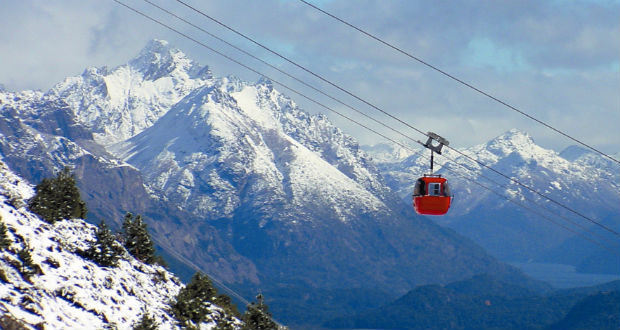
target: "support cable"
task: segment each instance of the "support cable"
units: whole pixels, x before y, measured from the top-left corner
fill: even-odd
[[[406,56],[439,73],[463,85],[496,102],[501,104],[518,113],[542,125],[567,138],[601,155],[620,165],[620,161],[593,147],[548,124],[545,122],[530,115],[516,107],[466,82],[427,62],[396,46],[391,44],[372,34],[336,16],[304,0],[298,0],[301,2],[330,17],[342,23],[376,41]]]
[[[205,33],[215,39],[270,67],[298,82],[352,110],[372,121],[411,141],[416,142],[424,146],[422,142],[418,141],[407,135],[368,115],[354,107],[338,99],[294,76],[280,69],[250,53],[230,43],[206,30],[160,6],[155,4],[149,0],[143,0],[146,2],[189,25]],[[477,162],[482,166],[484,166],[509,179],[512,179],[461,152],[446,145],[447,148],[449,148],[473,161]],[[508,187],[493,180],[483,175],[479,176],[503,188],[508,189]],[[565,217],[561,216],[568,222],[572,223],[577,226],[586,231],[590,231],[587,228]],[[459,163],[454,159],[443,155],[448,159],[467,170],[474,171]],[[354,122],[359,125],[361,124],[348,117],[343,117],[346,119]],[[363,125],[362,125],[366,129],[371,129]],[[340,116],[344,116],[342,114],[338,113]],[[333,111],[331,108],[327,110]],[[377,132],[373,131],[374,133],[378,134]],[[523,197],[527,199],[524,195]]]
[[[317,101],[294,89],[276,80],[271,78],[252,68],[220,52],[190,36],[135,9],[117,0],[112,0],[146,18],[188,39],[237,64],[256,74],[267,78],[296,94],[348,120],[393,143],[411,151],[415,151],[413,149],[399,142],[394,140],[375,130]],[[514,201],[509,198],[494,191],[490,188],[483,185],[448,168],[446,169],[463,178],[490,191],[495,194],[503,197],[516,205],[524,207],[526,209],[533,210],[530,208],[522,205]],[[602,246],[599,242],[594,241],[571,229],[560,224],[558,225],[590,241]],[[552,222],[557,224],[556,222],[538,212],[533,212]],[[488,180],[501,186],[501,184],[495,182],[485,177]],[[454,160],[450,160],[459,165],[464,166]],[[604,249],[610,250],[609,249],[603,246]],[[465,169],[469,170],[466,166]]]
[[[181,0],[175,0],[179,3],[206,18],[212,21],[247,40],[306,72],[358,100],[413,130],[423,135],[428,136],[428,134],[419,129],[392,115],[386,111],[367,101],[316,73],[309,69],[291,60],[285,56],[258,42],[226,24],[190,5]],[[478,160],[474,160],[479,164],[489,169],[517,184],[522,186],[527,189],[561,207],[577,215],[616,235],[620,237],[620,233],[573,209],[551,198],[520,182],[516,179],[503,174]],[[459,153],[456,149],[447,147]],[[467,157],[473,160],[473,158],[466,156]]]

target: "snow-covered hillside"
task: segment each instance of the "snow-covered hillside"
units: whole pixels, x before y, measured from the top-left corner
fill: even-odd
[[[25,329],[101,329],[113,326],[119,329],[131,329],[145,313],[157,321],[161,329],[178,329],[175,320],[167,314],[168,302],[175,298],[182,285],[176,277],[161,266],[144,264],[125,253],[117,267],[102,267],[77,255],[76,250],[87,250],[89,242],[94,241],[95,227],[78,219],[60,221],[52,225],[41,220],[26,209],[23,202],[33,195],[32,187],[13,173],[0,161],[0,217],[9,230],[8,234],[12,242],[10,248],[0,252],[0,322],[4,327],[12,322],[22,324]],[[16,253],[27,246],[35,263],[41,270],[31,277],[24,276],[20,270],[22,264]],[[202,329],[210,329],[214,326],[213,317],[219,315],[221,310],[213,306],[210,321],[202,325]]]

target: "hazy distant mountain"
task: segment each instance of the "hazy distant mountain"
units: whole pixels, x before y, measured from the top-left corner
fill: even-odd
[[[437,285],[419,286],[401,297],[378,308],[351,315],[342,316],[329,321],[324,325],[330,328],[357,329],[477,329],[481,330],[490,329],[614,329],[620,316],[618,290],[618,281],[608,283],[604,285],[573,290],[561,290],[541,294],[516,285],[506,284],[486,274],[462,281],[451,283],[445,286]]]
[[[438,223],[451,228],[475,241],[503,260],[516,261],[542,259],[556,248],[560,249],[554,256],[557,263],[560,254],[573,253],[569,250],[559,248],[562,243],[578,233],[584,233],[590,237],[589,231],[596,232],[593,240],[600,241],[614,249],[618,249],[618,238],[590,222],[544,198],[451,150],[446,150],[444,154],[467,168],[461,167],[441,156],[435,157],[440,169],[436,172],[448,178],[455,196],[452,208],[446,216],[432,218]],[[459,151],[526,185],[562,204],[617,231],[620,226],[620,172],[616,163],[578,147],[570,147],[560,153],[537,146],[528,134],[517,130],[512,130],[484,144]],[[409,202],[413,182],[419,176],[428,172],[429,161],[426,152],[410,156],[402,160],[379,163],[379,167],[387,182],[405,201]],[[572,242],[591,252],[601,252],[603,248],[577,236]],[[462,178],[464,177],[491,188],[495,192],[514,199],[517,204],[509,202],[490,191]],[[520,205],[545,214],[551,221],[536,215]],[[502,186],[489,182],[486,178],[493,180]],[[561,227],[566,225],[572,232]],[[378,157],[384,157],[384,150]],[[581,261],[573,261],[576,266]]]

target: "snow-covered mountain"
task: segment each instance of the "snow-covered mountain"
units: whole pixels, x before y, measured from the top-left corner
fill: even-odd
[[[161,201],[165,196],[154,196],[150,187],[144,183],[142,175],[136,168],[117,159],[106,151],[104,147],[95,141],[94,135],[86,125],[78,122],[73,110],[62,98],[58,98],[51,93],[45,93],[24,91],[16,93],[6,92],[0,94],[0,150],[6,163],[28,181],[34,184],[40,182],[42,178],[52,176],[67,166],[73,168],[89,210],[89,220],[94,224],[104,219],[118,228],[125,213],[145,214],[152,220],[149,224],[163,246],[175,246],[184,244],[186,233],[192,231],[194,217],[175,206]],[[209,254],[201,250],[192,252],[193,257],[211,264],[215,276],[226,278],[230,281],[256,281],[256,270],[250,261],[236,253],[230,244],[220,237],[214,228],[207,226],[202,229],[205,235],[202,246],[209,247]]]
[[[434,158],[439,165],[437,172],[449,178],[455,198],[452,208],[447,216],[434,218],[437,222],[450,227],[471,238],[504,260],[527,260],[540,257],[575,234],[550,221],[554,221],[580,233],[587,233],[593,229],[599,235],[604,235],[617,245],[617,239],[605,232],[600,232],[595,225],[522,186],[512,182],[508,178],[514,179],[559,203],[617,230],[620,225],[620,172],[617,165],[611,161],[579,147],[570,147],[561,153],[538,146],[527,133],[516,130],[511,130],[484,144],[465,149],[458,149],[464,154],[504,174],[507,178],[451,150],[446,150],[443,157]],[[428,172],[429,163],[428,154],[423,151],[401,160],[384,162],[379,165],[390,186],[406,201],[410,200],[412,182],[420,175]],[[513,199],[517,204],[497,196],[494,192]],[[535,215],[537,211],[552,219],[551,220]],[[490,188],[493,192],[474,184],[479,183]],[[529,207],[533,212],[519,205]]]
[[[358,151],[356,144],[322,116],[310,116],[298,109],[293,102],[274,90],[269,82],[261,82],[255,85],[240,84],[235,81],[222,80],[218,85],[201,87],[190,94],[145,132],[112,149],[126,161],[141,170],[148,182],[179,207],[212,219],[231,218],[240,205],[248,203],[268,214],[278,214],[282,221],[294,214],[296,221],[325,221],[334,217],[346,223],[362,214],[388,215],[389,207],[379,198],[388,193],[378,180],[375,168],[368,166],[364,154]],[[321,217],[316,217],[318,211],[324,213]]]
[[[65,220],[50,224],[43,221],[26,209],[24,201],[32,196],[33,188],[12,172],[0,161],[0,218],[7,227],[9,237],[12,241],[10,248],[0,252],[0,327],[8,329],[102,329],[112,327],[119,329],[132,329],[145,312],[156,321],[161,329],[177,329],[176,321],[167,313],[168,302],[174,299],[182,286],[179,280],[164,268],[157,265],[148,265],[138,261],[125,252],[117,267],[102,267],[78,255],[77,250],[87,250],[89,242],[94,241],[95,227],[79,219]],[[33,263],[39,267],[38,273],[29,277],[22,275],[20,259],[16,253],[25,247],[29,247]],[[215,319],[223,312],[218,306],[212,306],[208,321],[202,324],[202,329],[212,329]]]
[[[50,97],[55,97],[66,102],[76,117],[76,121],[89,127],[98,143],[106,145],[122,141],[135,135],[150,126],[169,110],[169,108],[194,89],[209,82],[212,78],[209,68],[200,66],[180,51],[169,47],[167,42],[162,40],[153,40],[143,49],[139,55],[128,63],[111,70],[107,68],[88,68],[79,76],[69,78],[55,86],[46,94]]]
[[[307,114],[265,79],[250,84],[232,77],[218,78],[162,41],[152,41],[135,60],[114,69],[88,69],[80,76],[67,79],[47,92],[0,92],[0,151],[10,167],[34,183],[67,165],[74,167],[91,214],[117,222],[126,211],[143,214],[163,248],[174,250],[225,282],[273,290],[349,289],[380,289],[396,293],[404,292],[419,284],[455,281],[481,273],[491,273],[520,282],[528,281],[518,271],[498,262],[470,241],[413,213],[386,184],[379,170],[355,140],[330,123],[325,116]]]

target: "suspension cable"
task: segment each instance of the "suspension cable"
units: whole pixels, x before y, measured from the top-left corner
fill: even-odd
[[[399,142],[394,140],[375,130],[357,121],[352,118],[341,113],[319,102],[292,88],[232,58],[220,52],[190,36],[135,9],[117,0],[112,0],[150,20],[192,41],[233,62],[256,74],[263,76],[277,84],[306,99],[352,122],[389,141],[406,149],[414,151],[411,148]],[[521,206],[527,209],[531,210],[531,208],[522,205],[505,196],[498,193],[487,187],[448,168],[446,169],[465,179],[490,191],[495,194],[503,197],[516,205]],[[558,225],[580,236],[583,236],[581,234],[558,223]],[[533,212],[552,222],[557,224],[556,222],[538,212]],[[583,238],[602,246],[601,244],[586,237]],[[458,165],[463,166],[455,160],[449,159]],[[501,186],[502,185],[485,177],[488,180]],[[610,250],[609,249],[603,246],[604,249]],[[368,117],[365,113],[364,116]],[[466,166],[465,169],[469,170]]]
[[[358,96],[327,79],[307,68],[299,64],[285,56],[237,30],[194,7],[181,0],[175,0],[195,12],[249,41],[308,73],[356,99],[362,102],[411,129],[423,135],[428,136],[428,134],[406,122]],[[478,160],[474,160],[479,164],[507,178],[514,183],[518,184],[559,206],[575,214],[620,237],[619,232],[606,226],[591,218],[549,197],[522,183],[516,179],[503,174]],[[448,146],[451,150],[457,150]]]
[[[377,120],[354,107],[336,98],[296,77],[244,50],[211,33],[203,28],[183,18],[160,6],[153,3],[149,0],[143,0],[146,2],[176,18],[218,40],[252,58],[270,67],[321,94],[356,112],[368,119],[414,142],[424,145],[424,144],[382,122]],[[456,149],[446,146],[447,148],[451,149],[473,161],[477,162],[482,166],[487,168],[508,179],[513,180],[513,179],[503,174]],[[507,189],[508,187],[486,177],[481,175],[482,177],[499,186]],[[457,164],[463,167],[467,170],[471,170],[458,163],[455,159],[452,159],[444,155],[448,159]],[[574,224],[585,230],[588,230],[586,228],[570,220],[565,218],[565,220]],[[540,194],[527,186],[523,186],[536,193]],[[350,120],[350,118],[344,118]]]
[[[350,91],[345,89],[311,70],[295,62],[283,55],[262,44],[250,37],[229,26],[207,14],[186,3],[181,0],[175,0],[190,9],[229,30],[260,47],[304,71],[337,89],[356,99],[361,102],[362,102],[387,116],[416,131],[421,134],[426,136],[426,133],[408,124],[368,101],[361,98]]]
[[[579,140],[541,120],[512,105],[507,102],[500,99],[449,73],[394,45],[332,14],[304,0],[298,0],[301,2],[330,17],[342,23],[376,41],[406,56],[443,75],[498,103],[530,119],[579,144],[601,155],[620,165],[620,161],[593,147]]]

